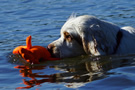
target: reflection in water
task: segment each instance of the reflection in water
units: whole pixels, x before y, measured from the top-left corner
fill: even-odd
[[[19,87],[16,89],[25,89],[33,87],[37,85],[41,85],[41,84],[46,82],[55,83],[65,83],[66,85],[66,87],[74,88],[79,87],[86,84],[87,83],[96,80],[102,79],[107,77],[110,73],[106,72],[109,70],[118,67],[120,67],[128,65],[132,65],[133,59],[134,57],[132,56],[131,58],[128,54],[128,56],[105,56],[95,57],[83,56],[74,58],[70,58],[58,61],[51,61],[41,65],[19,65],[14,68],[21,69],[19,70],[20,72],[22,77],[27,77],[31,79],[25,80],[27,79],[23,79],[23,84],[27,85],[24,87]],[[47,66],[48,70],[53,69],[53,71],[49,74],[45,72]],[[59,71],[59,73],[54,73],[55,71]],[[35,69],[38,72],[34,73]]]
[[[27,66],[17,66],[15,67],[13,68],[17,68],[21,70],[19,70],[20,72],[22,77],[27,77],[31,78],[31,80],[27,80],[23,79],[23,84],[28,85],[25,87],[19,87],[16,89],[27,89],[32,87],[36,85],[40,85],[42,83],[47,82],[51,82],[51,79],[45,79],[37,80],[36,78],[40,77],[41,78],[48,78],[51,76],[47,75],[38,75],[38,73],[33,73],[32,70],[40,70],[45,68],[40,66],[40,67],[33,68],[35,67],[31,68]]]

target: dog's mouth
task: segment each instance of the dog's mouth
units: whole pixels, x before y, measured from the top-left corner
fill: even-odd
[[[60,55],[60,51],[59,50],[49,49],[47,47],[47,49],[50,53],[52,58],[61,58]]]
[[[60,58],[60,54],[55,54],[57,53],[53,54],[55,53],[51,53],[51,57],[56,58]]]

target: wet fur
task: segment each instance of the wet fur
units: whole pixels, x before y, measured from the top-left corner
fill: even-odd
[[[117,50],[115,54],[122,54],[135,53],[135,29],[131,27],[125,27],[121,28],[116,25],[109,22],[104,21],[96,18],[97,17],[86,15],[77,17],[74,15],[72,15],[63,26],[61,29],[61,37],[57,40],[48,45],[54,47],[51,47],[52,51],[51,54],[55,57],[61,57],[61,58],[77,56],[84,54],[87,54],[95,56],[100,55],[109,55],[113,54],[115,48],[117,44],[117,34],[119,31],[120,29],[123,34],[123,36]],[[64,34],[65,32],[69,34],[68,39],[66,39]],[[69,41],[70,38],[72,38],[72,40]]]

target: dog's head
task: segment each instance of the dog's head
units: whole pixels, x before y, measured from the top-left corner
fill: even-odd
[[[85,16],[74,17],[76,16],[71,16],[63,26],[61,29],[61,37],[57,40],[48,45],[48,49],[52,55],[52,56],[57,57],[63,58],[68,57],[78,56],[83,54],[100,55],[102,54],[103,55],[114,52],[113,51],[114,46],[116,43],[116,36],[117,32],[119,29],[118,27],[112,24],[101,21],[98,19],[92,16],[84,15]],[[107,32],[108,29],[112,30],[112,29],[116,29],[112,31],[109,31],[109,33],[107,33],[108,31]],[[111,29],[110,29],[109,27],[111,27]],[[103,30],[104,29],[106,30]],[[107,37],[108,36],[110,37]]]

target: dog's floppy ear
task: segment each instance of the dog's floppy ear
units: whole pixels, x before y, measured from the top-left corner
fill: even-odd
[[[100,55],[98,51],[97,50],[97,42],[93,35],[89,36],[89,34],[85,32],[84,34],[83,32],[82,43],[84,50],[87,54],[96,55]]]
[[[95,56],[96,55],[105,55],[107,51],[107,48],[104,46],[106,45],[98,45],[101,44],[100,38],[101,39],[102,38],[101,33],[100,26],[96,25],[91,25],[90,27],[84,30],[83,29],[82,36],[82,42],[84,50],[87,54],[90,54]],[[103,42],[101,43],[103,44]]]

